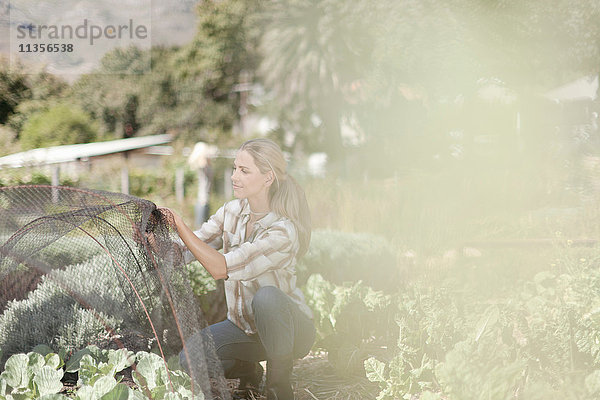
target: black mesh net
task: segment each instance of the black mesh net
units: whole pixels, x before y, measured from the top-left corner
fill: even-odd
[[[0,187],[0,348],[2,352],[0,371],[9,355],[29,351],[38,344],[47,344],[57,352],[62,349],[72,352],[91,344],[107,347],[123,347],[132,350],[155,351],[166,361],[184,349],[189,365],[184,366],[193,378],[195,392],[203,394],[205,398],[222,399],[230,398],[224,377],[210,337],[203,335],[203,341],[186,341],[207,326],[200,307],[190,286],[186,270],[181,267],[182,248],[175,244],[176,234],[170,223],[171,215],[159,209],[151,202],[128,195],[63,187],[40,186]]]

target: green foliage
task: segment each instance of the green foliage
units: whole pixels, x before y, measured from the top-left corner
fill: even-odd
[[[188,271],[190,284],[193,290],[195,295],[200,297],[207,294],[212,291],[216,290],[216,282],[204,267],[197,261],[194,261],[184,266],[184,268]]]
[[[16,134],[14,130],[9,127],[4,125],[0,125],[0,156],[3,156],[7,154],[19,152],[18,151],[20,148],[16,138]]]
[[[89,116],[83,111],[67,104],[57,104],[44,111],[33,114],[25,123],[22,131],[20,135],[21,144],[24,149],[29,149],[41,147],[89,142],[94,140],[97,136],[98,129]]]
[[[25,185],[50,185],[51,181],[48,176],[38,171],[34,171],[31,175],[27,176],[22,176],[8,177],[4,180],[0,182],[0,186]]]
[[[567,248],[559,251],[559,257],[552,260],[551,268],[540,265],[528,268],[516,255],[498,263],[496,251],[486,258],[460,260],[449,269],[437,271],[435,279],[424,276],[415,278],[393,295],[378,292],[362,283],[336,284],[315,273],[308,279],[304,289],[307,300],[314,312],[317,331],[316,347],[328,350],[328,358],[340,375],[346,376],[364,370],[367,379],[380,385],[379,399],[421,398],[442,399],[508,399],[517,396],[532,399],[560,398],[571,399],[592,399],[597,397],[600,359],[600,336],[598,312],[600,301],[600,270],[596,248],[584,251]],[[336,268],[344,271],[347,265],[339,263]],[[335,252],[334,244],[330,244],[330,254]]]
[[[598,339],[598,326],[594,318],[600,300],[600,271],[596,259],[562,257],[558,262],[561,267],[536,273],[533,277],[499,287],[497,292],[488,292],[487,286],[459,279],[447,278],[432,285],[412,285],[412,290],[402,295],[396,321],[400,329],[399,340],[393,354],[371,359],[365,366],[369,379],[381,385],[381,398],[409,396],[426,390],[434,393],[442,393],[449,399],[509,399],[522,392],[525,398],[540,399],[546,398],[591,399],[597,397]],[[489,265],[488,278],[494,278],[493,265]],[[382,324],[378,330],[390,329]],[[452,274],[460,276],[460,271],[456,270]]]
[[[97,379],[105,375],[113,376],[117,373],[131,366],[135,360],[134,353],[125,349],[111,350],[101,349],[95,346],[89,346],[79,351],[72,356],[67,364],[69,367],[68,372],[78,372],[78,384],[81,385],[95,383]]]
[[[326,150],[331,162],[339,161],[342,150],[341,126],[343,117],[350,115],[350,87],[354,81],[365,75],[370,64],[373,36],[377,33],[370,24],[375,8],[371,3],[363,1],[328,0],[322,1],[302,0],[266,1],[260,13],[262,59],[260,69],[260,74],[266,88],[273,96],[274,113],[285,129],[298,133],[299,141],[309,148],[317,143],[320,150]],[[306,137],[309,132],[314,134]]]
[[[25,122],[34,114],[46,110],[54,104],[57,100],[61,99],[68,86],[68,84],[52,74],[42,71],[34,73],[31,70],[27,76],[27,84],[29,88],[28,95],[18,103],[13,112],[5,123],[16,132],[20,132]]]
[[[64,374],[61,368],[61,360],[57,354],[50,353],[45,357],[35,352],[31,352],[27,354],[18,354],[14,355],[7,360],[3,371],[0,375],[0,398],[13,399],[32,399],[45,398],[44,396],[54,395],[61,391],[63,387],[61,380]]]
[[[389,325],[393,316],[392,297],[381,292],[375,291],[361,282],[339,286],[325,280],[320,275],[316,274],[310,277],[304,289],[308,303],[315,315],[315,323],[317,331],[317,339],[316,346],[327,350],[329,359],[337,370],[346,374],[363,373],[363,362],[370,354],[378,353],[378,348],[392,341],[395,332],[386,331],[382,328]]]
[[[420,399],[424,399],[428,398],[437,400],[442,398],[438,393],[429,392],[427,389],[433,386],[430,380],[433,362],[424,356],[419,366],[409,366],[401,354],[396,354],[387,364],[374,357],[371,357],[363,362],[367,378],[370,382],[377,382],[381,388],[381,390],[377,397],[377,400],[405,399],[410,399],[414,398],[415,394],[420,394]]]
[[[150,171],[135,170],[131,170],[129,174],[130,194],[143,198],[156,192],[161,187],[165,186],[164,178],[161,179],[161,177]]]
[[[368,380],[379,383],[381,390],[378,399],[410,398],[420,393],[431,391],[429,396],[436,399],[438,387],[435,376],[435,363],[453,348],[453,344],[465,336],[465,319],[459,311],[456,302],[457,298],[445,288],[421,286],[415,283],[415,286],[410,286],[395,301],[398,305],[394,319],[398,330],[397,343],[388,345],[390,350],[384,354],[369,358],[364,365]],[[390,331],[395,328],[389,325],[379,327],[376,331]]]
[[[25,99],[31,96],[30,89],[25,74],[12,68],[10,68],[9,61],[2,57],[0,60],[0,124],[6,123],[7,119],[15,110],[18,104]]]
[[[125,299],[111,271],[112,260],[105,256],[98,256],[82,264],[70,267],[63,271],[57,271],[43,278],[36,290],[30,293],[27,299],[10,302],[0,318],[0,345],[6,356],[21,351],[28,351],[40,343],[45,343],[56,351],[60,348],[71,350],[81,348],[105,335],[107,326],[118,328],[122,321],[114,317],[116,310],[111,310],[111,316],[99,311],[95,313],[79,305],[74,297],[62,289],[63,285],[91,304],[113,304],[117,302],[124,303]]]
[[[253,74],[258,61],[257,40],[251,29],[256,27],[253,18],[261,6],[261,2],[253,0],[227,0],[225,1],[206,1],[198,3],[198,31],[191,43],[177,52],[172,62],[174,73],[174,82],[181,82],[183,93],[197,97],[193,102],[187,101],[190,105],[195,104],[200,105],[193,111],[197,114],[192,121],[204,130],[208,127],[221,132],[221,138],[207,132],[203,135],[211,135],[214,141],[221,141],[227,137],[236,122],[240,106],[240,94],[234,92],[238,83],[253,83]],[[199,135],[188,132],[187,137]],[[198,107],[203,112],[198,114]]]
[[[191,384],[190,376],[181,371],[167,370],[164,360],[154,353],[139,352],[136,356],[136,367],[132,377],[142,392],[149,394],[151,398],[158,399],[178,399],[201,400],[205,399],[202,393],[194,394],[190,391]]]
[[[80,400],[144,400],[149,394],[153,399],[166,400],[203,400],[203,393],[193,394],[191,390],[191,379],[187,374],[179,370],[170,369],[168,373],[163,359],[152,353],[139,352],[135,355],[126,349],[112,350],[102,350],[94,346],[88,346],[71,357],[67,364],[78,368],[67,369],[67,372],[78,372],[77,390],[73,394],[74,398]],[[0,400],[16,400],[37,399],[54,400],[71,398],[58,393],[63,390],[62,378],[64,373],[62,366],[62,360],[57,354],[49,353],[44,357],[37,353],[32,352],[27,354],[15,354],[7,360],[4,371],[0,376]],[[133,377],[138,387],[132,388],[120,383],[121,377],[117,374],[135,364]]]
[[[456,344],[454,348],[446,356],[444,362],[439,365],[436,371],[436,375],[450,399],[480,399],[501,400],[513,398],[519,387],[526,370],[527,364],[523,358],[511,356],[510,348],[497,342],[497,336],[490,334],[490,340],[477,342],[471,339]]]

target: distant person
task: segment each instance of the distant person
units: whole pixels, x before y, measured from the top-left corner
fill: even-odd
[[[296,286],[295,266],[297,259],[306,252],[311,236],[310,215],[303,189],[286,173],[286,162],[279,146],[268,139],[255,139],[246,142],[239,148],[233,166],[232,182],[235,199],[226,203],[197,231],[193,232],[178,214],[173,213],[174,222],[179,235],[188,250],[187,261],[192,261],[192,254],[215,279],[224,279],[228,319],[205,328],[211,333],[227,378],[240,378],[240,389],[257,388],[262,380],[263,370],[258,361],[267,360],[266,397],[270,400],[286,400],[295,398],[290,381],[294,358],[301,358],[308,353],[314,341],[315,333],[311,310],[306,304],[301,291]],[[185,348],[180,354],[182,365],[188,369],[194,367],[192,350],[202,337],[200,332],[186,340]]]

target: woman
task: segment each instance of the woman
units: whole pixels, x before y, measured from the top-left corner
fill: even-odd
[[[180,237],[190,252],[208,271],[215,279],[224,279],[228,319],[207,327],[213,338],[227,378],[240,378],[240,388],[257,387],[261,381],[263,371],[258,361],[267,360],[267,376],[266,383],[267,399],[294,399],[290,378],[294,358],[300,358],[307,354],[313,344],[315,333],[311,312],[296,284],[295,261],[306,252],[310,238],[310,214],[303,190],[286,172],[286,162],[278,145],[268,139],[254,139],[243,144],[238,151],[234,163],[232,181],[235,199],[227,203],[194,233],[177,214],[173,214],[176,228]],[[181,355],[182,365],[189,367],[186,354],[185,348]],[[194,341],[195,336],[186,341],[186,347]]]

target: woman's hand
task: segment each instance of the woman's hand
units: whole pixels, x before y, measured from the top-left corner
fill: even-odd
[[[194,256],[215,279],[226,279],[228,275],[225,258],[223,255],[211,247],[195,235],[194,233],[177,213],[166,207],[159,207],[158,209],[169,222],[173,226],[184,243]]]
[[[159,206],[158,208],[157,206],[157,210],[162,216],[164,221],[170,226],[174,228],[177,228],[177,224],[179,221],[179,223],[183,222],[181,218],[176,212],[171,209],[167,207],[165,207]]]

